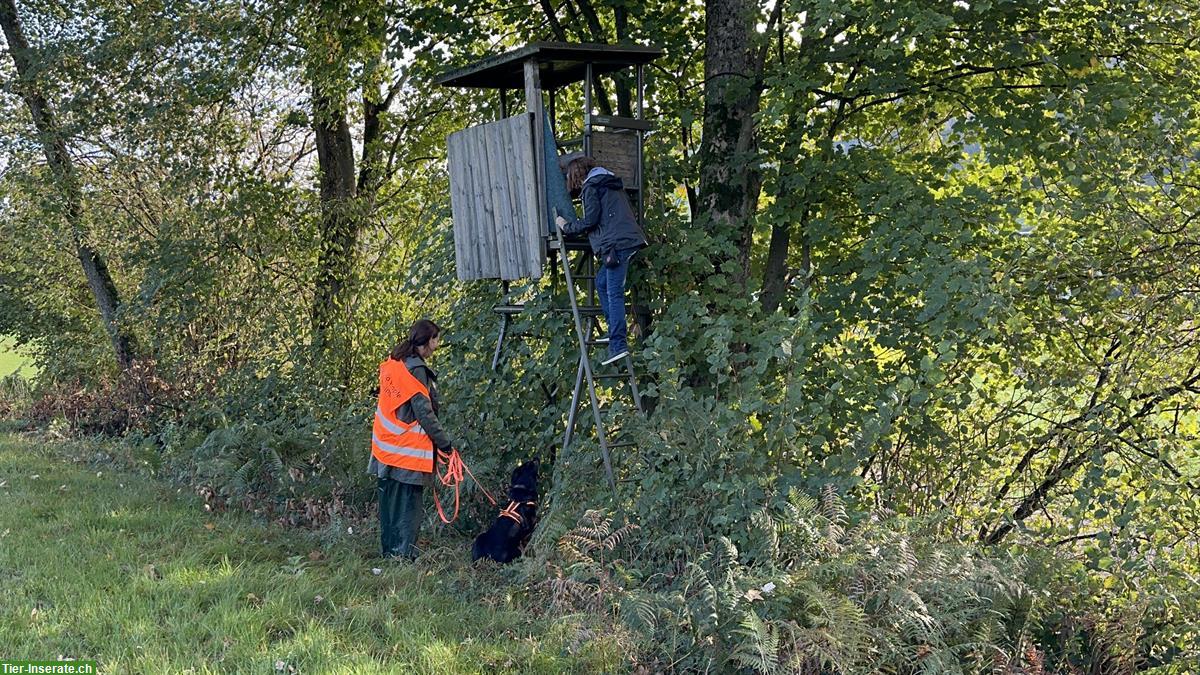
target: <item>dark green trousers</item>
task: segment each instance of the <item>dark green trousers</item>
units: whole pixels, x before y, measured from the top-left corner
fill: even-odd
[[[401,557],[409,559],[415,558],[418,552],[416,546],[419,530],[424,517],[424,511],[422,499],[423,486],[410,484],[386,478],[379,478],[378,483],[381,548],[384,557]]]

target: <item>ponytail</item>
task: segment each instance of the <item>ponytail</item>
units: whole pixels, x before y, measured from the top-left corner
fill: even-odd
[[[391,351],[390,358],[396,361],[402,361],[411,356],[417,355],[417,349],[426,345],[440,334],[440,328],[434,323],[427,319],[421,319],[414,323],[410,329],[408,337],[398,342]]]

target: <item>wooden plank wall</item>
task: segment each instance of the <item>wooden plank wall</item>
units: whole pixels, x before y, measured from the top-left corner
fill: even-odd
[[[592,131],[592,156],[598,165],[605,167],[621,178],[627,188],[634,188],[638,187],[637,162],[637,137],[635,133],[628,132]]]
[[[457,276],[459,280],[541,278],[544,260],[543,234],[538,215],[538,195],[533,145],[533,120],[531,115],[523,114],[453,133],[447,139]]]

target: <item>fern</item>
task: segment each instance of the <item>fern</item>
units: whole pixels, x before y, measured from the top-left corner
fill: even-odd
[[[773,626],[763,621],[755,611],[751,610],[744,615],[739,627],[735,632],[744,639],[736,647],[732,655],[733,659],[739,663],[765,675],[772,675],[779,672],[780,664],[779,660],[780,638]]]
[[[673,581],[657,593],[628,579],[614,551],[628,545],[634,527],[617,528],[603,512],[588,511],[557,540],[558,558],[548,587],[555,607],[563,611],[609,612],[640,632],[672,659],[657,664],[664,670],[823,674],[880,673],[982,673],[1026,663],[1023,633],[1030,613],[1031,595],[1020,579],[1020,564],[1001,558],[985,558],[971,548],[925,538],[913,521],[864,517],[851,524],[844,499],[829,487],[814,497],[793,490],[771,509],[762,509],[750,518],[747,540],[713,536],[706,550],[657,573]],[[1115,650],[1110,642],[1099,649]]]
[[[821,490],[820,513],[827,521],[825,534],[827,539],[839,543],[845,535],[845,527],[849,521],[845,503],[832,485],[827,485]]]
[[[253,475],[258,466],[258,461],[252,458],[247,460],[241,464],[240,468],[235,472],[230,481],[230,485],[235,494],[244,495],[251,493],[253,490]]]
[[[561,536],[556,547],[563,560],[563,565],[551,565],[557,575],[548,582],[553,604],[560,608],[575,608],[600,611],[607,597],[612,608],[619,608],[621,594],[625,591],[614,574],[615,560],[605,560],[605,554],[615,551],[632,531],[638,529],[634,523],[613,530],[610,518],[600,511],[587,510],[576,526]]]
[[[282,484],[287,475],[283,460],[277,450],[264,444],[262,448],[263,460],[262,465],[265,476],[270,483],[276,485]]]
[[[629,594],[621,605],[621,614],[623,622],[641,629],[648,633],[655,631],[659,625],[658,616],[659,612],[654,596],[634,592]]]

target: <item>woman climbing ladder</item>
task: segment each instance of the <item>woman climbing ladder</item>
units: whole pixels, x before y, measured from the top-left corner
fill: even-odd
[[[593,251],[600,259],[601,264],[596,275],[595,284],[600,306],[608,328],[608,358],[603,363],[608,366],[629,354],[625,308],[625,286],[630,260],[636,252],[647,245],[645,235],[632,210],[621,179],[588,157],[580,157],[570,162],[566,168],[567,188],[573,194],[580,193],[583,206],[583,218],[570,221],[559,215],[555,221],[564,234],[587,233]]]

